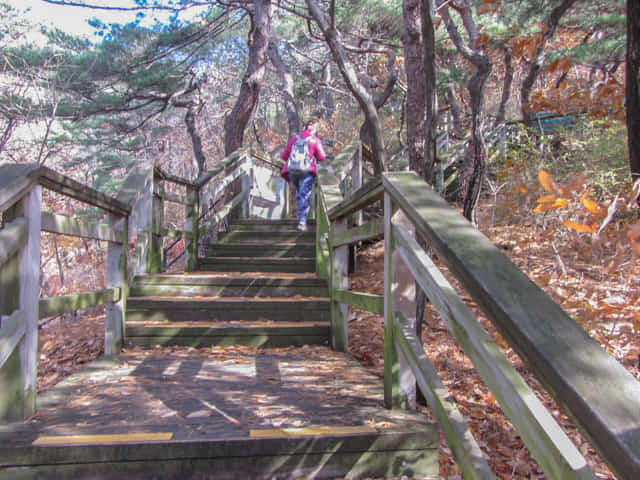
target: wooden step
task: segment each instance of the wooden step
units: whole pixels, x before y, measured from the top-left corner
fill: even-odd
[[[234,230],[220,233],[219,238],[219,243],[238,243],[261,244],[286,243],[300,243],[315,244],[315,231],[309,230],[303,232],[293,229],[291,230],[261,231],[259,230]]]
[[[270,257],[278,258],[301,257],[313,258],[315,255],[315,244],[311,243],[277,243],[262,245],[258,248],[254,245],[223,243],[208,245],[205,249],[205,255],[208,257]]]
[[[165,322],[217,322],[240,321],[268,321],[307,322],[329,321],[329,311],[330,301],[325,298],[316,298],[310,297],[295,299],[279,298],[205,297],[148,297],[129,297],[127,301],[127,326],[129,322],[142,321]]]
[[[118,435],[50,436],[40,437],[45,441],[26,446],[4,445],[0,448],[0,479],[53,480],[66,479],[83,480],[212,479],[227,480],[243,478],[259,480],[312,478],[319,479],[352,478],[386,478],[438,476],[438,434],[436,426],[421,426],[399,430],[381,430],[368,427],[356,427],[335,425],[325,428],[292,428],[253,430],[259,434],[248,438],[172,438],[172,431],[148,432],[143,424],[139,428],[143,433],[127,430]]]
[[[245,274],[241,276],[210,272],[183,274],[164,274],[144,275],[135,277],[130,293],[132,297],[153,296],[179,296],[188,297],[192,296],[223,297],[290,297],[298,295],[316,297],[328,297],[328,288],[327,281],[308,274],[273,274],[253,275]]]
[[[243,230],[264,231],[287,230],[296,230],[298,223],[298,219],[272,220],[261,220],[255,219],[253,220],[236,220],[233,224],[229,225],[229,230]],[[313,230],[315,229],[315,220],[308,220],[307,225],[308,229]]]
[[[228,257],[204,257],[198,259],[198,270],[203,271],[228,272],[284,272],[297,273],[314,272],[316,267],[314,257],[294,257],[274,258],[268,257],[264,258]]]
[[[221,322],[215,325],[204,325],[200,322],[136,322],[128,321],[126,335],[128,344],[144,347],[151,347],[156,345],[169,346],[174,345],[198,347],[242,345],[260,347],[281,347],[328,344],[330,337],[330,322]]]

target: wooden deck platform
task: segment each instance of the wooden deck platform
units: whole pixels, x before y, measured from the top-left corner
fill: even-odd
[[[419,416],[383,408],[382,381],[361,367],[354,359],[321,346],[262,350],[248,347],[197,349],[179,348],[129,351],[116,359],[97,361],[39,397],[38,413],[29,421],[0,427],[0,479],[120,479],[291,478],[382,478],[438,475],[438,430]]]

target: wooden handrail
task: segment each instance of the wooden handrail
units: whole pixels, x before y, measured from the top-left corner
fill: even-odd
[[[385,226],[385,236],[389,234],[390,247],[399,254],[473,362],[479,373],[501,405],[549,478],[565,480],[571,478],[594,479],[595,475],[577,449],[480,326],[472,313],[456,295],[410,234],[395,224],[391,216],[397,207],[461,283],[519,355],[576,424],[619,478],[640,478],[640,383],[617,362],[549,297],[421,179],[413,172],[384,173],[381,181],[369,183],[343,200],[337,187],[338,177],[322,165],[318,172],[319,187],[317,248],[328,246],[329,256],[319,254],[318,273],[329,264],[327,276],[335,281],[335,254],[345,246],[381,234],[381,222],[375,220],[352,229],[334,231],[338,223],[385,195],[385,210],[390,227]],[[423,389],[439,390],[438,383],[427,379],[421,345],[411,330],[409,321],[388,320],[395,339],[394,350],[401,347]],[[360,294],[331,284],[330,293],[332,301],[374,311],[379,309],[376,299],[369,301]],[[471,451],[463,446],[456,455],[458,461],[474,471],[465,473],[465,478],[488,478],[492,476],[481,463],[474,466],[465,452]],[[385,304],[393,308],[393,301],[385,297]]]
[[[164,171],[157,165],[154,168],[154,175],[162,180],[181,185],[194,188],[196,186],[194,182],[172,174],[170,174]]]
[[[129,205],[122,202],[105,194],[54,171],[46,167],[40,167],[38,174],[38,183],[44,187],[93,206],[98,207],[116,215],[123,216],[129,215],[131,208]]]
[[[500,251],[415,174],[407,173],[383,174],[383,183],[385,190],[413,223],[417,232],[425,238],[502,334],[531,370],[574,420],[615,473],[621,478],[640,478],[640,383],[622,366],[617,362],[549,297]]]

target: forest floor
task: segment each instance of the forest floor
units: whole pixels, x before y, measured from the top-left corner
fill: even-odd
[[[578,251],[570,241],[557,246],[531,225],[483,226],[479,228],[516,264],[557,302],[639,380],[640,373],[640,277],[635,258],[628,254],[608,255],[597,249],[586,253]],[[470,362],[435,311],[428,307],[423,322],[423,343],[443,382],[455,399],[477,442],[486,453],[489,464],[500,479],[541,479],[545,476],[502,411],[494,398],[483,384]],[[40,347],[39,388],[44,391],[101,354],[104,331],[103,314],[99,309],[78,317],[67,315],[50,321],[40,328]],[[538,382],[528,371],[520,359],[504,342],[479,310],[462,294],[485,328],[578,447],[598,477],[604,479],[615,479],[610,471]],[[375,374],[383,376],[383,317],[356,310],[351,313],[349,328],[350,352]],[[351,278],[351,289],[381,294],[383,290],[383,245],[379,241],[359,251],[356,272]],[[445,441],[441,441],[440,475],[442,479],[454,480],[462,478]]]

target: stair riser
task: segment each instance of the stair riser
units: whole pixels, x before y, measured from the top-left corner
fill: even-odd
[[[129,294],[134,297],[153,296],[181,296],[185,297],[194,296],[245,297],[259,298],[280,297],[288,298],[298,295],[314,297],[328,297],[328,289],[325,287],[265,286],[261,287],[245,286],[153,286],[133,287]]]
[[[131,308],[127,308],[127,321],[180,322],[206,322],[249,321],[295,322],[306,321],[329,321],[330,314],[328,309],[320,310],[291,311],[269,310],[239,310],[227,309],[223,310],[215,309],[193,309],[187,310],[158,308],[148,310]]]
[[[435,428],[423,432],[295,437],[256,439],[234,439],[194,441],[88,445],[65,447],[33,447],[11,452],[13,462],[0,470],[0,479],[23,480],[56,480],[63,479],[86,480],[146,480],[205,479],[228,480],[245,479],[260,480],[309,478],[322,479],[349,478],[386,478],[406,476],[438,476],[438,434]]]
[[[209,246],[204,250],[207,257],[247,257],[251,258],[268,257],[286,258],[295,257],[315,258],[315,246],[295,245],[289,246],[267,245],[256,246],[216,244]]]
[[[276,225],[264,224],[233,224],[229,226],[229,231],[257,231],[268,232],[291,231],[296,231],[297,229],[298,221],[290,223]],[[314,226],[308,224],[307,228],[310,231],[314,229]]]
[[[251,231],[233,231],[220,234],[219,241],[227,244],[234,243],[248,243],[271,244],[281,242],[293,243],[300,242],[313,243],[315,240],[315,232],[311,231],[302,232],[294,231],[269,232]]]
[[[202,271],[225,272],[269,272],[292,273],[310,273],[315,271],[315,261],[307,259],[279,259],[277,262],[272,259],[255,259],[250,262],[246,260],[210,259],[199,259],[198,270]]]
[[[186,346],[198,348],[215,346],[219,347],[242,346],[248,346],[270,348],[300,347],[306,345],[327,345],[329,340],[329,335],[315,336],[302,336],[298,337],[286,336],[262,336],[246,336],[212,337],[204,336],[190,337],[186,336],[164,337],[157,337],[153,336],[145,337],[132,337],[127,340],[128,345],[146,348],[151,348],[157,345],[166,346]]]

